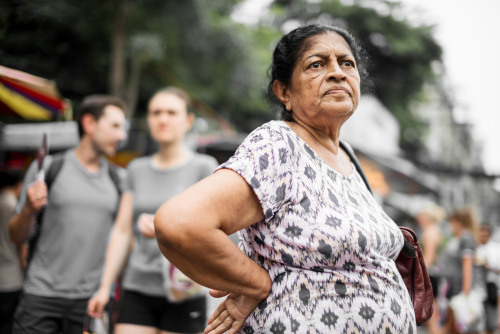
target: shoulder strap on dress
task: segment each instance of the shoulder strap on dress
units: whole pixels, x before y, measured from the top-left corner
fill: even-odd
[[[350,159],[353,163],[356,169],[360,175],[371,194],[372,190],[370,186],[366,176],[363,169],[362,169],[361,165],[354,152],[354,151],[351,146],[347,143],[343,141],[339,142],[341,148],[346,152]]]

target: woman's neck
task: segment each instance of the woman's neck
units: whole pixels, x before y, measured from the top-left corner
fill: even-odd
[[[287,122],[290,128],[316,152],[329,167],[344,175],[348,175],[352,173],[352,167],[350,163],[350,160],[345,152],[340,149],[339,142],[340,127],[337,128],[329,132],[319,130],[299,120],[292,122]]]
[[[330,125],[328,129],[317,128],[305,122],[300,119],[296,119],[291,122],[287,122],[292,129],[296,132],[303,138],[309,138],[314,144],[316,146],[318,145],[334,154],[338,154],[339,148],[339,143],[341,124],[335,127],[333,127]]]
[[[154,166],[161,169],[166,168],[172,167],[180,164],[186,160],[191,154],[186,150],[182,144],[164,144],[160,146],[158,151],[153,157],[153,162]]]

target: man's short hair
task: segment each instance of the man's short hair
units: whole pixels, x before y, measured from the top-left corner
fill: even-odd
[[[105,107],[110,105],[115,106],[125,111],[126,106],[124,102],[121,98],[115,96],[105,95],[90,95],[85,98],[82,102],[79,109],[77,123],[78,121],[78,129],[80,138],[83,136],[84,132],[82,124],[82,119],[85,114],[91,114],[98,121],[103,114]]]

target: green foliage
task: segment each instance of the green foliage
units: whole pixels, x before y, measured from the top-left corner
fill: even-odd
[[[132,81],[134,73],[141,75],[138,79],[136,118],[144,115],[147,101],[154,91],[166,85],[176,85],[184,88],[192,94],[199,109],[214,111],[231,121],[240,131],[250,131],[258,125],[274,117],[266,98],[267,78],[266,71],[270,63],[272,50],[284,27],[291,22],[305,23],[320,21],[343,25],[361,41],[370,55],[370,73],[374,83],[371,90],[398,119],[402,126],[402,134],[410,127],[420,134],[421,127],[411,108],[414,102],[422,97],[422,86],[433,78],[432,63],[441,59],[441,49],[432,37],[432,27],[411,25],[395,18],[392,14],[400,6],[392,1],[373,0],[369,8],[353,0],[353,6],[337,0],[310,1],[306,0],[275,0],[270,9],[270,14],[253,27],[231,21],[231,14],[243,0],[208,1],[202,0],[143,0],[139,1],[123,0],[14,0],[0,3],[0,64],[55,80],[63,96],[71,98],[77,105],[84,95],[110,92],[110,76],[112,65],[113,38],[117,36],[117,24],[120,13],[124,13],[124,85]],[[409,137],[401,136],[404,145],[418,146],[418,135]],[[365,83],[364,91],[371,87]]]
[[[432,26],[414,26],[407,22],[397,19],[392,13],[400,9],[400,4],[392,1],[379,0],[370,2],[353,0],[354,4],[349,6],[338,0],[325,0],[315,3],[305,0],[280,0],[274,2],[277,15],[274,24],[278,26],[285,26],[287,22],[294,20],[302,23],[315,22],[319,21],[336,24],[344,27],[359,40],[369,55],[368,70],[372,81],[370,85],[364,85],[364,91],[371,91],[393,113],[400,123],[401,127],[401,145],[409,149],[416,149],[420,148],[419,135],[423,130],[422,124],[412,110],[415,101],[422,97],[422,91],[425,83],[436,79],[431,65],[434,61],[441,61],[442,50],[432,36]],[[407,133],[413,133],[413,136],[406,136]]]

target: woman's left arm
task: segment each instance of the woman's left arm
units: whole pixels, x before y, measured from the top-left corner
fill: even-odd
[[[221,333],[229,329],[232,334],[243,325],[244,321],[262,299],[267,297],[271,287],[271,281],[268,273],[255,262],[250,259],[229,239],[228,235],[264,219],[261,204],[252,189],[241,176],[231,170],[222,169],[209,176],[163,204],[156,213],[154,221],[157,240],[163,254],[176,266],[189,277],[200,284],[216,290],[231,292],[229,296],[219,308],[215,318],[211,319],[212,329],[217,329],[216,333]]]

